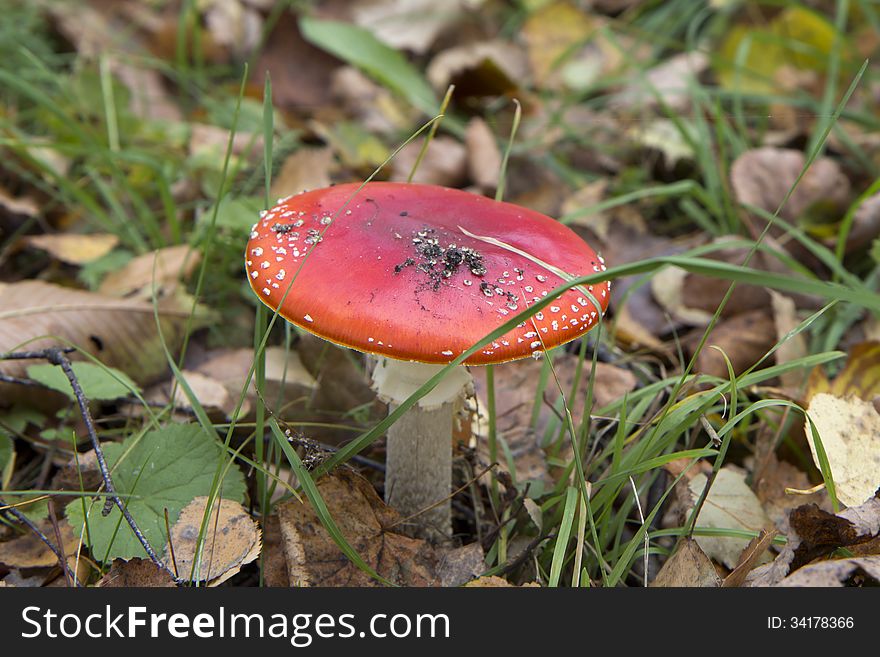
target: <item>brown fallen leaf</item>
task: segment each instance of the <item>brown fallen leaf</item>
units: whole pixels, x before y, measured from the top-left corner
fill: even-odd
[[[705,346],[697,358],[696,371],[724,379],[729,378],[726,362],[718,349],[724,352],[730,360],[735,374],[739,374],[757,362],[775,344],[775,326],[772,318],[762,309],[741,314],[719,322],[711,333]],[[702,332],[688,340],[692,349],[695,345],[695,338],[701,337]]]
[[[809,587],[880,586],[880,556],[869,556],[868,557],[841,559],[824,561],[806,566],[782,580],[776,585],[782,587]]]
[[[845,547],[857,556],[872,555],[871,549],[880,531],[880,499],[873,499],[858,507],[849,508],[836,515],[821,509],[816,504],[807,504],[792,510],[786,526],[787,542],[773,562],[756,568],[746,576],[745,586],[775,586],[786,577],[814,559],[830,553],[840,547]]]
[[[376,83],[356,68],[351,66],[337,68],[333,75],[331,85],[335,104],[343,109],[347,116],[353,117],[368,131],[374,134],[393,135],[413,123],[417,110],[407,105],[387,89]]]
[[[645,72],[643,80],[637,76],[631,76],[632,82],[612,98],[611,103],[624,109],[643,111],[647,108],[655,108],[665,105],[674,110],[681,112],[688,110],[692,106],[691,92],[698,84],[698,77],[708,68],[709,58],[705,53],[695,50],[673,56]]]
[[[479,117],[474,117],[468,123],[465,136],[465,143],[467,151],[467,161],[470,178],[484,193],[494,192],[498,185],[502,156],[497,144],[495,136],[485,121]]]
[[[255,70],[268,73],[272,81],[273,102],[278,108],[302,115],[310,115],[315,109],[331,104],[332,90],[328,83],[334,72],[341,64],[339,60],[307,42],[302,38],[294,11],[284,11],[280,15],[257,59]]]
[[[279,517],[276,513],[265,517],[263,527],[263,559],[261,563],[265,586],[272,587],[288,587],[289,579],[283,547],[283,538],[281,533]]]
[[[181,374],[188,387],[200,404],[210,417],[219,417],[225,419],[231,419],[238,401],[220,382],[197,371],[183,370]],[[193,410],[194,406],[182,385],[175,385],[171,382],[174,393],[174,397],[170,400],[174,407]],[[165,401],[148,394],[147,401]]]
[[[67,288],[38,281],[25,281],[0,285],[0,353],[22,348],[37,350],[69,342],[100,359],[104,364],[124,371],[139,383],[148,383],[167,370],[167,363],[157,330],[152,303],[136,299],[121,299],[100,294]],[[174,353],[180,344],[192,308],[181,309],[177,299],[164,299],[159,302],[158,317],[167,347]],[[29,361],[0,361],[0,373],[19,378],[25,377]],[[200,326],[206,317],[197,314],[192,326]]]
[[[736,566],[724,579],[720,586],[727,588],[732,587],[738,587],[742,585],[748,574],[761,560],[766,551],[771,546],[776,535],[776,531],[771,531],[761,530],[758,536],[753,539],[749,543],[744,549]]]
[[[127,561],[120,559],[114,560],[108,572],[98,582],[96,586],[105,588],[128,587],[172,587],[176,586],[169,573],[159,568],[150,560],[137,558]]]
[[[185,507],[173,526],[163,559],[174,567],[179,577],[194,581],[207,581],[209,586],[216,586],[238,573],[242,566],[256,559],[261,549],[260,530],[242,505],[231,500],[213,500],[202,542],[199,541],[200,530],[208,505],[208,497],[202,496],[196,498]],[[197,569],[195,561],[197,554],[201,557]]]
[[[483,41],[455,46],[441,52],[434,57],[427,68],[427,77],[432,86],[439,91],[445,91],[451,83],[456,86],[456,99],[479,98],[511,94],[519,88],[528,84],[529,68],[525,53],[513,44],[503,41]]]
[[[154,287],[158,298],[169,296],[173,293],[180,283],[190,277],[201,260],[201,252],[192,249],[187,245],[178,245],[157,250],[137,257],[128,262],[122,269],[108,274],[99,287],[99,292],[105,295],[119,297],[133,297],[152,300]]]
[[[37,568],[44,568],[58,565],[58,558],[41,539],[31,531],[14,539],[0,543],[0,562],[10,567],[22,569]],[[75,535],[72,529],[65,519],[61,519],[58,525],[64,547],[64,555],[69,556],[75,555],[79,545],[79,536]],[[55,530],[49,521],[42,521],[38,525],[42,532],[55,544]]]
[[[317,381],[304,367],[296,350],[286,350],[282,347],[270,347],[265,350],[266,369],[265,374],[264,400],[281,418],[293,418],[307,412],[318,386]],[[253,349],[222,349],[209,351],[205,360],[192,368],[198,373],[224,388],[233,402],[237,403],[248,373],[253,364],[254,354]],[[246,416],[257,401],[256,386],[253,377],[240,416]],[[229,412],[228,406],[223,408]]]
[[[517,585],[511,583],[504,578],[492,575],[480,577],[465,584],[464,586],[470,588],[499,588],[517,587]],[[519,588],[528,588],[539,587],[542,585],[538,582],[529,582],[519,585]]]
[[[695,540],[688,538],[683,538],[674,552],[666,561],[650,585],[654,587],[696,587],[715,588],[720,586],[722,582],[712,562],[699,546]]]
[[[90,234],[86,235],[61,233],[29,236],[22,241],[27,245],[47,252],[55,258],[68,264],[77,265],[83,265],[98,259],[110,252],[119,243],[119,238],[112,234]]]
[[[396,511],[385,505],[367,480],[352,471],[341,469],[316,481],[318,490],[341,533],[362,558],[380,575],[399,586],[434,586],[438,584],[436,553],[425,540],[410,538],[395,532],[394,527],[400,518]],[[382,586],[345,556],[321,524],[315,511],[307,501],[291,500],[280,505],[278,510],[291,586]]]
[[[790,513],[790,525],[801,541],[794,550],[794,557],[789,570],[794,571],[818,557],[828,554],[838,548],[854,544],[860,539],[852,522],[846,519],[825,511],[812,504],[799,506]]]
[[[805,164],[805,156],[801,151],[768,147],[743,152],[731,165],[730,178],[735,197],[740,203],[755,206],[771,213],[775,212],[792,188],[793,192],[779,213],[782,218],[813,231],[818,236],[834,233],[850,202],[850,182],[836,161],[826,157],[816,158],[795,188],[796,182]],[[808,263],[813,263],[813,259],[804,248],[786,236],[782,228],[771,230],[771,236],[777,237],[792,254]],[[753,231],[760,231],[767,224],[766,219],[749,215],[754,225]]]
[[[800,323],[797,313],[795,302],[792,298],[771,290],[770,295],[777,341],[783,341],[775,353],[776,364],[782,364],[791,362],[809,355],[806,335],[802,332],[787,338],[789,333],[796,329]],[[801,369],[796,369],[784,373],[779,377],[783,386],[796,391],[805,383],[809,373]]]
[[[432,140],[413,178],[413,182],[438,185],[449,187],[458,187],[466,182],[468,162],[466,147],[451,137],[440,136]],[[393,159],[390,181],[406,181],[425,140],[420,138],[413,141]]]
[[[417,54],[423,54],[427,52],[440,34],[458,21],[466,10],[483,3],[479,0],[447,0],[439,4],[434,0],[360,0],[353,3],[352,14],[355,23],[368,30],[378,39],[394,49],[409,50]]]
[[[464,546],[441,551],[437,569],[441,587],[456,587],[471,581],[486,570],[484,551],[478,541]]]
[[[821,507],[829,504],[826,493],[823,489],[806,495],[786,493],[786,488],[803,491],[810,489],[812,485],[806,473],[790,463],[777,458],[774,452],[770,452],[761,466],[754,471],[752,487],[764,507],[765,511],[780,532],[786,533],[788,529],[788,520],[791,510],[805,504],[816,504]]]
[[[326,187],[331,183],[330,173],[334,166],[334,160],[332,150],[326,147],[316,148],[303,147],[297,150],[285,159],[280,170],[273,180],[270,191],[270,198],[280,198],[304,191]]]

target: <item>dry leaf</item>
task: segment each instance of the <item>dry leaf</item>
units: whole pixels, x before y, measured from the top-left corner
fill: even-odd
[[[865,199],[854,212],[852,226],[846,241],[845,251],[849,253],[865,246],[880,235],[880,191]]]
[[[265,374],[264,401],[282,418],[296,417],[304,413],[319,384],[303,365],[297,351],[278,347],[270,347],[265,350],[266,369]],[[254,353],[252,349],[225,349],[208,352],[206,359],[193,368],[200,374],[223,386],[232,400],[236,403],[245,384],[247,375],[253,363]],[[245,402],[248,407],[256,404],[257,396],[255,383],[252,377]],[[249,408],[243,407],[239,415],[246,415]]]
[[[765,147],[745,152],[731,164],[730,180],[736,197],[740,203],[753,205],[773,213],[794,185],[805,164],[804,153],[794,150]],[[842,212],[849,204],[850,182],[835,161],[826,157],[820,157],[814,161],[791,195],[780,214],[787,221],[796,221],[803,218],[810,207],[819,204],[835,208],[838,213]]]
[[[805,473],[790,463],[777,458],[775,452],[770,452],[762,466],[753,472],[753,487],[767,514],[781,532],[785,533],[788,529],[788,519],[790,511],[799,506],[812,503],[822,506],[828,504],[827,493],[823,490],[805,495],[786,493],[786,489],[805,490],[812,488],[812,484]]]
[[[201,252],[191,249],[187,244],[163,248],[131,259],[121,270],[109,273],[99,286],[99,293],[116,297],[133,297],[143,299],[152,299],[155,288],[157,298],[169,296],[175,291],[181,281],[189,278],[201,260]]]
[[[631,76],[633,81],[621,92],[614,97],[612,103],[620,105],[624,108],[642,111],[646,108],[653,108],[665,105],[675,111],[682,112],[688,110],[692,106],[691,91],[698,83],[698,77],[707,69],[709,60],[707,55],[699,51],[691,51],[673,56],[646,72],[643,80],[638,76]]]
[[[260,41],[263,24],[263,20],[259,12],[238,0],[210,0],[204,8],[204,21],[210,36],[214,42],[239,58],[243,58],[255,50]]]
[[[128,587],[176,587],[175,583],[170,574],[161,569],[148,559],[135,558],[128,561],[120,559],[114,560],[107,574],[103,576],[96,586],[105,588]]]
[[[724,379],[729,378],[728,368],[723,356],[715,347],[721,349],[730,360],[735,374],[739,374],[757,362],[775,343],[775,330],[773,320],[765,311],[756,310],[725,319],[718,323],[710,335],[706,345],[697,358],[696,371]],[[693,346],[696,340],[691,340]]]
[[[264,71],[268,73],[272,81],[273,104],[280,109],[309,114],[317,108],[330,104],[332,99],[332,88],[328,82],[340,64],[339,60],[307,42],[302,38],[294,11],[284,11],[280,15],[261,52],[253,70],[260,71],[261,80]]]
[[[501,41],[483,41],[475,43],[456,46],[440,53],[432,60],[427,69],[427,79],[438,90],[445,91],[449,84],[455,84],[457,91],[456,97],[469,96],[494,96],[506,94],[528,84],[528,63],[522,50],[512,44]]]
[[[289,580],[283,547],[283,538],[281,533],[279,517],[276,513],[265,517],[263,528],[263,559],[261,563],[265,585],[271,587],[285,587],[289,586]]]
[[[461,143],[449,137],[441,136],[432,140],[413,178],[413,182],[438,185],[449,187],[459,187],[466,181],[468,161],[466,149]],[[406,181],[425,140],[420,138],[410,144],[396,156],[392,163],[392,171],[390,179],[394,181]]]
[[[2,187],[0,187],[0,226],[4,225],[7,217],[19,219],[36,217],[39,213],[39,205],[37,201],[28,196],[16,196],[12,195]]]
[[[497,188],[502,158],[494,135],[486,122],[478,117],[474,117],[468,123],[465,136],[465,143],[467,151],[467,157],[468,169],[471,180],[485,193],[493,191]]]
[[[355,23],[368,30],[381,41],[392,48],[409,50],[422,55],[428,51],[439,34],[459,20],[465,8],[482,4],[481,0],[449,0],[439,3],[434,0],[362,0],[353,7],[352,12]]]
[[[362,558],[380,575],[400,586],[432,586],[437,584],[436,567],[437,557],[427,541],[407,537],[395,532],[393,525],[400,520],[399,514],[384,504],[368,481],[352,471],[341,469],[317,481],[318,490],[341,533]],[[307,501],[290,500],[279,506],[279,516],[291,586],[382,586],[345,557],[323,526],[315,512]]]
[[[280,198],[304,191],[327,187],[331,184],[330,172],[334,166],[334,160],[332,150],[326,147],[316,148],[303,147],[287,157],[278,173],[273,180],[270,192],[270,198]]]
[[[782,341],[788,334],[799,326],[800,321],[797,315],[795,302],[791,298],[771,290],[770,293],[777,341]],[[788,363],[807,356],[809,353],[805,334],[803,332],[792,336],[781,343],[775,354],[777,364]],[[784,373],[779,377],[783,386],[797,390],[806,381],[807,373],[802,370],[793,370]]]
[[[825,561],[803,567],[791,575],[781,580],[777,585],[783,587],[832,587],[855,586],[880,586],[880,556],[869,556],[867,557],[843,559]]]
[[[414,120],[415,109],[403,103],[387,89],[379,85],[356,68],[349,66],[342,66],[334,72],[331,85],[336,105],[341,106],[348,116],[352,116],[369,132],[374,134],[393,135],[411,125]]]
[[[237,403],[237,396],[233,397],[222,383],[197,371],[183,370],[181,373],[185,382],[209,416],[221,413],[224,418],[231,419]],[[171,401],[175,407],[186,409],[193,409],[194,407],[182,385],[175,385],[173,381],[170,385],[174,388],[174,395]],[[247,411],[243,407],[242,411]]]
[[[545,88],[559,88],[561,84],[559,70],[566,55],[570,57],[572,48],[583,44],[595,29],[595,21],[590,17],[568,2],[553,2],[531,13],[521,28],[532,73],[536,84]]]
[[[833,382],[829,382],[820,368],[815,368],[811,374],[806,399],[810,399],[816,394],[824,392],[840,397],[854,396],[866,401],[872,401],[880,395],[880,341],[871,341],[860,343],[851,348],[844,367],[835,378]]]
[[[721,581],[712,562],[699,546],[693,539],[684,538],[680,542],[675,552],[668,558],[651,584],[652,587],[698,587],[715,588],[721,586]]]
[[[55,258],[69,264],[82,265],[98,259],[110,252],[119,243],[119,238],[112,234],[64,234],[31,235],[23,239],[24,243],[30,246],[47,252]]]
[[[826,393],[813,394],[807,412],[817,429],[830,466],[838,498],[848,506],[858,506],[873,496],[880,485],[880,414],[872,403],[852,396],[841,397]],[[805,428],[814,461],[819,468],[819,461],[810,427]]]
[[[718,473],[695,523],[695,527],[744,530],[758,532],[772,525],[758,499],[745,482],[745,475],[724,466]],[[741,554],[750,541],[746,539],[722,536],[696,536],[695,540],[709,557],[731,569],[737,565]],[[704,489],[707,480],[705,475],[699,473],[689,483],[692,499],[696,501]]]
[[[447,550],[440,555],[437,570],[441,587],[453,587],[462,585],[472,580],[486,570],[484,553],[479,541],[467,545]]]
[[[58,558],[36,534],[29,532],[11,540],[0,543],[0,562],[12,568],[43,568],[58,565]],[[72,529],[66,520],[62,519],[57,523],[64,546],[64,552],[66,556],[75,555],[79,545],[79,536],[75,535]],[[54,545],[56,541],[54,528],[49,521],[41,521],[38,526]]]
[[[673,266],[662,269],[651,278],[651,290],[654,298],[674,319],[685,324],[696,326],[705,326],[711,321],[712,313],[704,310],[690,307],[689,300],[684,291],[684,282],[688,275],[687,271],[678,267]]]
[[[501,588],[516,587],[516,585],[509,582],[509,581],[497,576],[482,576],[467,583],[463,586],[470,588]],[[519,588],[532,588],[542,586],[537,582],[529,582],[520,585]]]
[[[183,509],[171,529],[170,544],[165,547],[164,562],[173,564],[179,577],[195,581],[207,581],[209,586],[215,586],[225,581],[238,572],[242,566],[256,559],[261,549],[260,530],[242,505],[235,501],[223,499],[213,501],[202,542],[199,541],[200,530],[208,504],[208,497],[202,496],[196,498]],[[200,554],[199,570],[194,571],[196,553]]]
[[[135,299],[120,299],[99,294],[66,288],[37,281],[25,281],[11,284],[0,284],[0,353],[22,348],[37,350],[69,342],[100,359],[104,364],[124,371],[139,383],[148,382],[166,371],[167,364],[157,331],[152,303]],[[180,344],[187,319],[191,314],[191,308],[180,309],[175,298],[159,302],[158,317],[167,346],[174,353]],[[29,361],[0,361],[0,373],[20,378],[25,376]],[[197,318],[192,326],[199,326],[203,320]],[[56,336],[47,339],[39,336]]]
[[[726,588],[733,587],[738,587],[742,585],[750,571],[759,563],[767,549],[771,546],[776,535],[776,531],[770,531],[762,530],[756,538],[752,539],[743,551],[737,565],[724,579],[721,586]]]
[[[821,509],[814,504],[808,504],[795,508],[790,515],[790,527],[797,540],[792,542],[793,536],[789,536],[794,554],[789,570],[794,571],[818,557],[826,555],[838,548],[851,545],[859,541],[860,537],[853,523],[847,519]]]

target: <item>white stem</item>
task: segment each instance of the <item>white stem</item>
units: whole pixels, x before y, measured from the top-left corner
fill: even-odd
[[[406,524],[405,533],[438,541],[446,539],[451,535],[452,440],[454,413],[458,402],[472,378],[464,367],[454,369],[432,390],[390,427],[387,433],[385,500],[405,518],[413,516]],[[379,361],[373,373],[374,385],[380,397],[389,404],[391,411],[409,397],[443,367],[384,359]]]
[[[427,410],[416,404],[390,427],[387,433],[385,501],[405,518],[414,516],[403,525],[404,533],[440,541],[451,536],[451,507],[449,498],[452,481],[452,449],[453,403],[448,402],[435,409]]]

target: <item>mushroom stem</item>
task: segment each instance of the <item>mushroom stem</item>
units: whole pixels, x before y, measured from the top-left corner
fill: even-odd
[[[413,517],[403,524],[405,533],[422,537],[437,542],[448,538],[451,534],[451,507],[449,497],[452,480],[452,444],[453,404],[448,402],[435,409],[427,410],[417,404],[390,427],[387,433],[385,501],[405,518]]]
[[[472,380],[465,367],[456,367],[433,390],[423,397],[387,430],[385,499],[387,503],[408,519],[406,533],[438,542],[449,538],[451,534],[452,438],[454,415],[458,402]],[[443,366],[381,359],[373,372],[374,386],[382,399],[388,402],[392,410],[414,393]]]

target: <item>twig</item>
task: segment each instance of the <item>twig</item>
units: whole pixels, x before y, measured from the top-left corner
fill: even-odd
[[[179,579],[158,556],[128,510],[126,505],[117,493],[104,456],[88,406],[88,402],[73,370],[71,362],[66,354],[74,350],[70,348],[63,348],[54,347],[39,351],[14,352],[0,355],[0,359],[12,360],[35,359],[43,359],[54,365],[60,366],[71,386],[87,430],[88,436],[94,451],[108,497],[101,515],[107,516],[114,503],[118,508],[148,556],[155,565],[165,571],[179,584]]]
[[[12,505],[7,505],[4,500],[0,497],[0,515],[7,516],[7,514],[12,516],[27,527],[51,550],[58,560],[63,571],[69,582],[72,582],[74,586],[80,586],[76,576],[72,573],[63,553],[63,542],[59,539],[60,549],[56,547],[42,531],[25,515]]]

